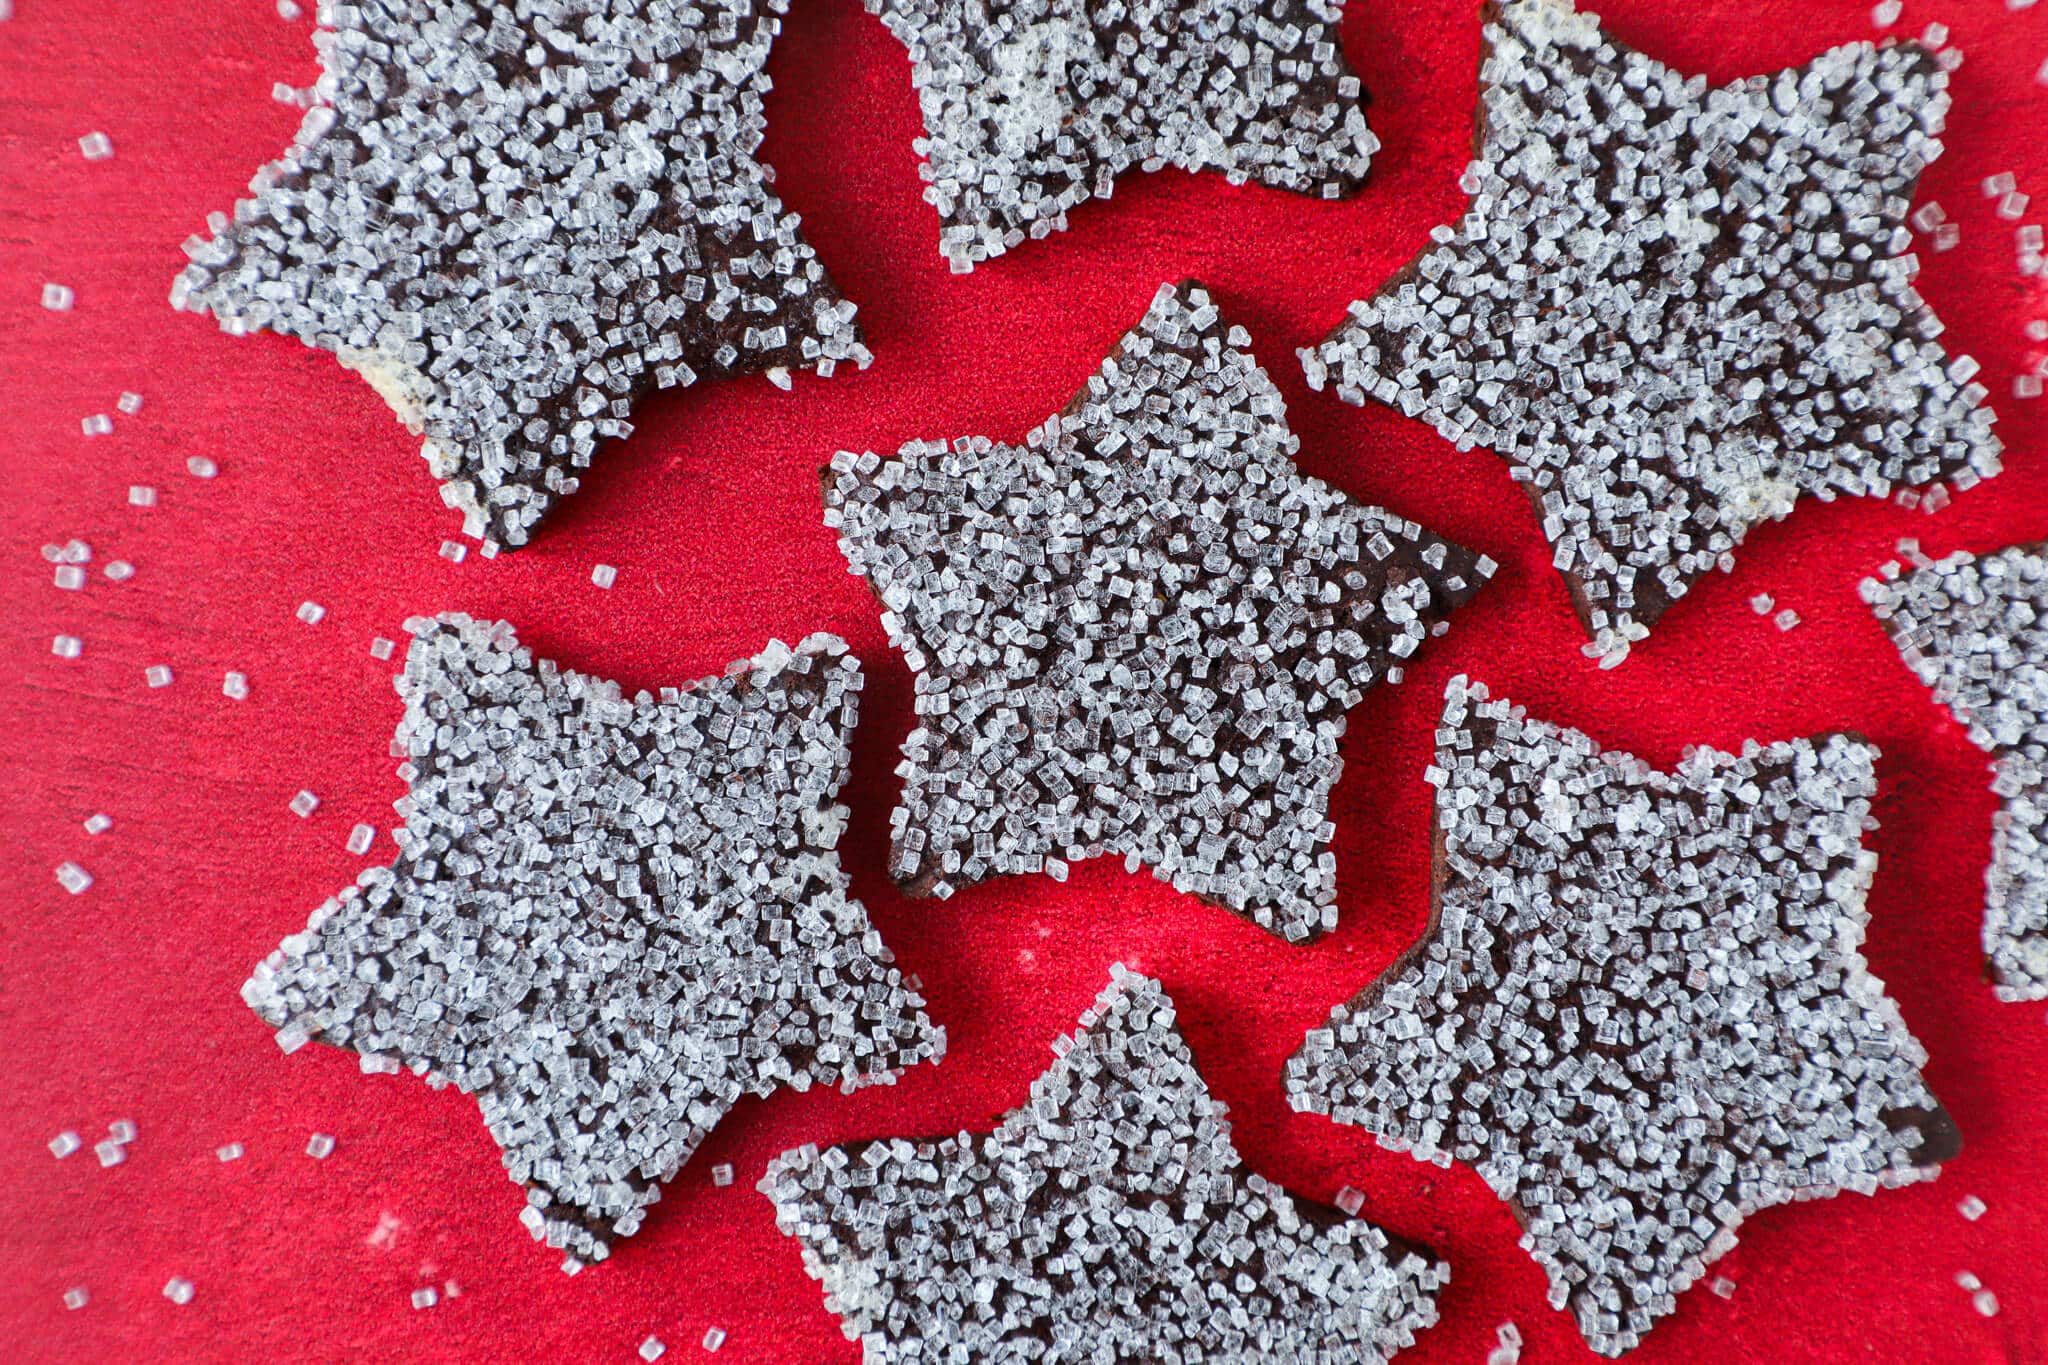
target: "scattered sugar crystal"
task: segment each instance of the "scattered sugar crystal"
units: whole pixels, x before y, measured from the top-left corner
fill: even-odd
[[[128,492],[128,503],[133,506],[146,508],[155,507],[158,503],[158,492],[153,486],[143,485],[131,485]]]
[[[1950,32],[1946,25],[1938,22],[1932,22],[1925,27],[1920,38],[1920,44],[1930,51],[1938,51],[1946,46],[1949,40]]]
[[[346,848],[350,853],[358,855],[366,854],[370,849],[375,837],[375,830],[373,826],[363,823],[358,823],[352,827],[346,842]]]
[[[218,474],[218,467],[215,461],[208,457],[200,455],[189,456],[186,463],[189,475],[202,479],[212,479]]]
[[[1285,1067],[1285,1092],[1294,1108],[1358,1125],[1422,1161],[1469,1164],[1524,1216],[1523,1243],[1550,1277],[1552,1304],[1570,1310],[1590,1347],[1609,1356],[1631,1349],[1734,1242],[1737,1226],[1774,1203],[1931,1180],[1957,1145],[1954,1126],[1919,1074],[1927,1057],[1860,956],[1874,856],[1863,846],[1875,784],[1875,748],[1844,735],[1744,747],[1737,754],[1692,747],[1670,773],[1533,718],[1461,676],[1448,685],[1429,780],[1436,790],[1438,880],[1429,934],[1389,973],[1311,1032]],[[1714,1123],[1699,1109],[1713,1095]]]
[[[849,892],[834,849],[845,815],[834,799],[844,783],[861,677],[843,643],[827,636],[768,648],[716,680],[639,696],[531,656],[507,625],[454,616],[406,623],[413,639],[398,686],[407,708],[393,741],[408,788],[396,862],[368,870],[258,966],[243,992],[288,1052],[315,1037],[356,1051],[364,1071],[406,1069],[477,1092],[509,1176],[530,1193],[522,1221],[574,1270],[609,1254],[740,1094],[881,1082],[944,1045]],[[745,1040],[682,1054],[647,1040],[677,1037]],[[504,942],[553,943],[547,953],[502,953]],[[604,886],[604,914],[590,910],[595,886]]]
[[[1759,593],[1749,598],[1749,604],[1754,612],[1759,615],[1768,615],[1774,610],[1775,602],[1771,595],[1767,593]]]
[[[711,1179],[714,1186],[719,1187],[731,1186],[734,1179],[734,1168],[728,1163],[718,1163],[711,1168]]]
[[[324,1160],[335,1151],[336,1141],[332,1136],[324,1133],[316,1132],[310,1136],[305,1150],[307,1155],[317,1160]]]
[[[47,1144],[54,1157],[64,1159],[81,1149],[83,1145],[82,1139],[76,1131],[67,1129],[54,1136]]]
[[[1975,1222],[1983,1217],[1988,1207],[1982,1199],[1972,1193],[1958,1203],[1958,1211],[1965,1220]]]
[[[228,671],[224,676],[222,691],[226,697],[236,700],[245,700],[249,694],[249,688],[245,674],[235,671]]]
[[[1335,1200],[1336,1206],[1349,1217],[1358,1217],[1363,1209],[1365,1200],[1363,1193],[1350,1186],[1340,1188]]]
[[[638,1353],[641,1359],[646,1362],[652,1362],[657,1360],[666,1352],[667,1346],[656,1335],[650,1335],[638,1346]]]
[[[1718,1298],[1727,1299],[1732,1298],[1737,1288],[1736,1282],[1726,1276],[1716,1275],[1710,1283],[1710,1289]]]
[[[1954,1280],[1957,1285],[1966,1291],[1974,1291],[1982,1287],[1981,1281],[1974,1273],[1967,1270],[1955,1272]]]
[[[1348,708],[1417,652],[1484,583],[1491,563],[1386,510],[1362,505],[1299,470],[1281,396],[1203,288],[1167,285],[1069,406],[1012,447],[977,437],[909,443],[893,458],[839,451],[826,474],[825,511],[849,566],[884,604],[884,626],[915,672],[921,722],[903,748],[904,800],[892,817],[890,875],[913,894],[943,896],[993,876],[1041,873],[1063,881],[1073,857],[1133,855],[1158,878],[1296,942],[1336,927],[1336,883],[1327,808]]]
[[[210,314],[231,334],[267,330],[347,355],[421,434],[448,503],[463,512],[465,534],[518,547],[555,501],[574,492],[599,447],[629,435],[632,405],[646,392],[727,374],[868,360],[853,318],[755,158],[764,126],[765,66],[785,5],[748,0],[648,3],[322,5],[317,95],[284,159],[258,174],[249,197],[209,219],[210,237],[193,238],[170,294],[175,307]],[[727,331],[749,343],[702,355],[701,337]],[[517,262],[506,271],[475,267],[478,261]]]
[[[1972,1305],[1976,1312],[1987,1318],[1998,1316],[2000,1309],[1998,1297],[1990,1289],[1979,1289],[1972,1295]]]
[[[1936,252],[1945,252],[1953,249],[1959,244],[1961,234],[1959,225],[1953,222],[1949,222],[1940,225],[1935,232],[1932,246]]]
[[[2018,220],[2024,216],[2029,202],[2029,196],[2016,190],[2002,196],[1998,202],[1996,209],[1998,216],[2007,220]]]
[[[448,540],[442,540],[439,550],[440,557],[458,564],[464,561],[468,552],[467,547],[459,542]]]
[[[79,590],[83,588],[87,577],[84,571],[76,565],[58,565],[54,572],[53,581],[58,588],[68,590]]]
[[[158,664],[151,666],[145,670],[145,680],[150,688],[161,688],[169,685],[173,680],[172,670],[167,666]]]
[[[85,416],[80,422],[82,434],[87,437],[96,437],[111,434],[114,429],[111,417],[103,413]]]
[[[1994,173],[1982,181],[1980,187],[1985,198],[1998,199],[2016,191],[2016,178],[2010,171]]]
[[[58,312],[71,310],[75,302],[75,293],[70,287],[54,283],[46,283],[42,286],[41,301],[43,307],[48,310]]]
[[[90,1296],[87,1289],[82,1286],[75,1286],[65,1291],[62,1300],[66,1308],[73,1311],[79,1310],[88,1305]]]
[[[73,895],[81,894],[93,884],[93,877],[74,862],[66,861],[57,865],[55,872],[56,879],[67,892]]]
[[[2013,382],[2013,392],[2015,397],[2021,399],[2033,399],[2041,396],[2044,389],[2044,382],[2042,376],[2035,374],[2021,374],[2016,376]]]
[[[141,394],[131,391],[123,391],[117,398],[116,407],[122,414],[131,416],[139,413],[145,403]]]
[[[245,1147],[243,1143],[238,1141],[225,1144],[216,1149],[216,1155],[218,1160],[223,1163],[231,1162],[240,1159],[245,1153]]]
[[[78,143],[82,156],[90,162],[109,158],[113,155],[114,149],[111,140],[104,132],[94,131],[79,138]]]
[[[111,828],[113,824],[112,818],[104,813],[95,813],[87,818],[83,823],[84,831],[90,835],[97,835]]]
[[[60,634],[53,638],[52,651],[56,656],[66,659],[75,659],[81,656],[83,645],[78,637]]]
[[[308,625],[318,624],[326,615],[326,609],[315,601],[307,600],[302,602],[295,611],[296,618]]]
[[[318,807],[320,803],[319,798],[309,790],[301,789],[290,800],[288,807],[291,812],[303,819],[309,817]]]
[[[598,564],[591,571],[591,581],[600,588],[608,589],[613,586],[617,576],[617,567],[605,564]]]
[[[717,1352],[728,1338],[724,1329],[714,1326],[707,1330],[702,1340],[703,1349],[709,1352]]]
[[[195,1295],[195,1288],[192,1282],[181,1277],[174,1276],[164,1286],[163,1295],[173,1303],[182,1306],[190,1303]]]
[[[393,657],[395,650],[395,642],[383,637],[373,637],[369,651],[373,657],[379,660],[388,660]]]
[[[126,580],[134,576],[135,570],[132,564],[123,560],[113,560],[106,565],[104,571],[105,575],[109,580],[118,582]]]
[[[301,17],[302,11],[300,5],[294,0],[277,0],[276,9],[279,17],[287,21],[294,21]]]
[[[2001,448],[1978,387],[1950,373],[1934,316],[1913,285],[1905,217],[1920,170],[1938,156],[1949,99],[1944,64],[1923,44],[1844,44],[1788,73],[1711,86],[1609,40],[1594,17],[1555,0],[1505,0],[1486,9],[1480,149],[1462,181],[1471,199],[1464,218],[1302,359],[1311,387],[1394,405],[1462,447],[1495,450],[1527,485],[1589,638],[1586,654],[1614,666],[1705,573],[1725,568],[1752,527],[1788,515],[1801,495],[1861,494],[1999,471]],[[1953,224],[1936,228],[1934,249],[1953,246]],[[1845,348],[1869,361],[1844,369]]]
[[[1773,617],[1773,622],[1781,632],[1788,632],[1800,624],[1801,618],[1795,610],[1786,608],[1777,612]]]
[[[1875,26],[1880,29],[1888,28],[1898,22],[1903,10],[1902,0],[1881,0],[1872,10],[1872,19]]]
[[[102,1168],[109,1168],[125,1162],[127,1155],[127,1145],[109,1138],[102,1140],[94,1145],[94,1152]]]
[[[412,1291],[410,1298],[412,1307],[416,1310],[421,1310],[434,1306],[439,1300],[438,1291],[432,1286],[423,1286]]]
[[[122,1119],[110,1124],[109,1137],[112,1141],[125,1145],[133,1142],[138,1134],[137,1126],[132,1120]]]

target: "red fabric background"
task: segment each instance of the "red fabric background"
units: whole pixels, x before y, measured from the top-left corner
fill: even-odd
[[[1935,1185],[1766,1212],[1719,1267],[1740,1286],[1730,1302],[1696,1289],[1633,1357],[1640,1361],[2048,1361],[2048,1145],[2039,1132],[2048,1043],[2041,1005],[1998,1005],[1981,979],[1977,929],[1992,810],[1984,759],[1908,674],[1854,588],[1908,534],[1938,553],[2040,538],[2048,529],[2043,406],[2008,396],[2048,293],[2015,273],[2012,237],[1976,184],[2007,168],[2048,207],[2048,6],[2011,16],[1997,0],[1909,3],[1906,24],[1947,21],[1964,51],[1947,153],[1921,188],[1963,226],[1962,247],[1927,259],[1921,285],[1995,394],[2010,470],[1933,517],[1871,502],[1810,503],[1753,539],[1614,673],[1592,667],[1530,510],[1494,458],[1455,452],[1421,424],[1307,392],[1294,357],[1456,213],[1476,88],[1477,4],[1353,0],[1342,34],[1385,146],[1364,194],[1336,205],[1174,173],[1129,176],[1063,234],[956,278],[945,271],[909,144],[919,128],[904,53],[852,0],[798,0],[774,55],[767,158],[879,357],[867,373],[716,385],[653,400],[530,549],[490,562],[436,557],[458,526],[384,404],[329,357],[278,338],[231,339],[164,303],[181,241],[285,144],[299,117],[267,92],[315,77],[309,18],[285,23],[267,0],[80,5],[20,0],[0,40],[0,944],[0,1358],[38,1360],[629,1359],[651,1331],[687,1361],[710,1325],[728,1330],[727,1361],[854,1361],[754,1183],[768,1157],[796,1143],[984,1128],[1015,1103],[1119,958],[1161,976],[1251,1166],[1316,1199],[1356,1185],[1372,1218],[1449,1256],[1443,1319],[1403,1360],[1474,1363],[1511,1318],[1539,1363],[1592,1360],[1515,1241],[1513,1221],[1469,1170],[1437,1171],[1284,1105],[1280,1066],[1306,1029],[1385,966],[1425,923],[1429,738],[1444,679],[1462,669],[1537,711],[1664,764],[1685,746],[1856,727],[1883,747],[1870,957],[1933,1056],[1927,1074],[1964,1129],[1966,1150]],[[316,1047],[286,1059],[236,995],[249,967],[365,863],[342,848],[355,821],[389,827],[399,784],[385,746],[400,709],[369,639],[442,608],[512,619],[527,642],[572,666],[647,687],[710,674],[769,638],[838,631],[869,666],[845,853],[858,893],[950,1032],[950,1055],[887,1089],[742,1102],[613,1260],[572,1280],[515,1223],[521,1200],[466,1096],[359,1074],[353,1056]],[[883,876],[895,748],[909,725],[909,677],[821,521],[815,471],[831,451],[973,432],[1011,439],[1064,402],[1163,281],[1190,274],[1208,283],[1284,392],[1307,470],[1497,557],[1504,569],[1398,688],[1377,689],[1354,713],[1336,796],[1341,928],[1300,949],[1104,860],[1068,882],[1013,877],[936,904],[899,898]],[[1617,36],[1716,80],[1777,67],[1872,31],[1861,0],[1609,0]],[[44,1141],[70,1126],[93,1142],[124,1116],[141,1128],[126,1165],[51,1160]],[[37,547],[78,535],[96,551],[86,592],[57,591]],[[132,388],[148,401],[109,438],[82,439],[78,422]],[[1968,1268],[2004,1298],[2000,1317],[1979,1318],[1951,1277]],[[1806,620],[1782,635],[1746,604],[1768,591]],[[410,1290],[453,1277],[461,1297],[414,1312]],[[74,899],[51,876],[67,858],[98,879]],[[45,279],[77,289],[69,315],[37,306]],[[109,132],[116,158],[86,163],[74,139]],[[384,1212],[403,1222],[392,1250],[365,1243]],[[183,1309],[159,1294],[174,1273],[197,1285]],[[249,674],[246,703],[220,695],[223,670]],[[285,809],[300,786],[323,799],[309,821]],[[339,1139],[325,1163],[302,1152],[315,1129]],[[83,659],[52,657],[57,632],[84,637]],[[129,507],[130,483],[158,486],[157,508]],[[219,461],[212,483],[184,473],[191,454]],[[1954,1209],[1972,1191],[1991,1206],[1974,1225]],[[620,566],[611,592],[589,584],[597,562]],[[310,597],[330,612],[310,628],[292,615]],[[116,825],[95,839],[78,822],[103,809]],[[118,556],[139,570],[117,585],[99,571]],[[177,681],[151,691],[142,670],[161,662]]]

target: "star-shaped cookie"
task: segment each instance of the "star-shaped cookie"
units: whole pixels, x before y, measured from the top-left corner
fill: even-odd
[[[1981,557],[1959,552],[1937,562],[1920,557],[1912,572],[1888,563],[1880,577],[1863,581],[1862,591],[1914,672],[1967,728],[1973,742],[1992,755],[1993,788],[2005,801],[1994,827],[1992,856],[1987,872],[1983,940],[1995,990],[2002,1000],[2048,999],[2048,559],[2039,545],[2011,548]]]
[[[1896,484],[1972,483],[1999,470],[1999,446],[1973,360],[1944,352],[1940,324],[1916,292],[1905,217],[1918,175],[1940,152],[1948,79],[1936,55],[1917,45],[1843,45],[1793,69],[1713,88],[1614,42],[1566,0],[1501,0],[1487,9],[1478,154],[1460,183],[1472,198],[1464,218],[1366,301],[1319,348],[1301,352],[1310,383],[1359,404],[1371,397],[1426,420],[1462,448],[1488,446],[1509,463],[1536,508],[1596,657],[1611,667],[1710,569],[1733,567],[1732,552],[1756,523],[1788,515],[1798,495],[1884,494]]]
[[[1021,1106],[989,1133],[938,1140],[887,1140],[791,1151],[771,1164],[759,1187],[776,1205],[778,1227],[801,1242],[804,1264],[872,1365],[934,1365],[944,1361],[1132,1362],[1235,1361],[1316,1365],[1385,1360],[1436,1319],[1434,1295],[1449,1278],[1446,1265],[1367,1224],[1300,1200],[1244,1168],[1231,1140],[1225,1107],[1211,1097],[1174,1025],[1174,1005],[1156,982],[1116,966],[1107,987]]]
[[[284,158],[259,172],[233,214],[210,217],[211,239],[191,238],[172,305],[214,315],[231,334],[266,328],[328,351],[368,380],[423,442],[422,452],[469,534],[506,547],[522,546],[556,499],[574,491],[600,443],[629,434],[631,405],[646,392],[722,375],[765,372],[787,387],[786,371],[869,358],[843,302],[754,158],[764,127],[765,62],[787,0],[369,0],[322,8],[320,97]]]
[[[310,1039],[358,1051],[365,1071],[407,1069],[475,1094],[511,1177],[528,1191],[523,1219],[534,1235],[567,1252],[566,1269],[605,1257],[614,1239],[632,1234],[666,1182],[741,1095],[891,1080],[899,1069],[940,1054],[945,1044],[848,889],[834,848],[846,815],[833,798],[845,780],[861,672],[841,641],[822,634],[733,665],[724,678],[628,698],[614,685],[533,658],[508,627],[454,615],[407,623],[415,636],[397,687],[407,706],[394,742],[408,786],[397,862],[367,872],[258,967],[242,993],[290,1050]]]
[[[1583,733],[1532,720],[1460,677],[1449,686],[1429,782],[1437,787],[1434,908],[1426,937],[1304,1043],[1287,1065],[1285,1087],[1294,1107],[1365,1127],[1386,1146],[1441,1165],[1472,1164],[1523,1224],[1522,1244],[1549,1274],[1552,1306],[1571,1310],[1587,1343],[1607,1356],[1630,1349],[1734,1240],[1744,1218],[1774,1204],[1928,1180],[1960,1146],[1954,1125],[1920,1076],[1926,1056],[1860,955],[1875,857],[1860,844],[1875,786],[1873,747],[1845,735],[1745,747],[1740,755],[1695,748],[1668,774],[1599,747]]]
[[[1012,447],[980,438],[906,445],[895,460],[840,452],[824,475],[826,511],[853,573],[865,576],[885,607],[884,624],[915,672],[919,723],[904,745],[904,800],[893,816],[892,876],[912,894],[945,895],[996,874],[1047,871],[1063,878],[1067,862],[1106,851],[1296,942],[1335,926],[1334,865],[1326,810],[1347,710],[1378,680],[1399,681],[1401,666],[1494,569],[1493,563],[1299,473],[1280,395],[1202,288],[1166,286],[1070,405]]]
[[[976,0],[863,0],[908,49],[926,131],[916,142],[926,194],[941,216],[940,249],[957,273],[1032,239],[1065,229],[1067,211],[1090,198],[1109,198],[1115,178],[1133,165],[1221,171],[1229,178],[1335,199],[1359,189],[1378,144],[1363,115],[1359,84],[1337,46],[1343,0],[1124,0],[1107,6],[1074,0],[1018,0],[993,6]]]

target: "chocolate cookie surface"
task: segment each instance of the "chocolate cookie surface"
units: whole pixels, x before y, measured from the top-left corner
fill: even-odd
[[[904,800],[893,816],[892,876],[914,894],[946,895],[994,875],[1065,871],[1067,862],[1108,852],[1293,941],[1334,928],[1334,862],[1327,808],[1347,712],[1376,681],[1389,680],[1494,571],[1492,562],[1299,473],[1281,396],[1201,288],[1166,287],[1070,406],[1011,447],[980,438],[906,445],[894,459],[840,452],[824,475],[825,509],[853,573],[866,577],[885,608],[884,624],[914,671],[919,723],[904,745]]]
[[[320,99],[283,158],[260,171],[232,215],[214,214],[172,289],[172,305],[214,315],[231,334],[266,328],[331,352],[370,382],[423,442],[422,452],[468,533],[505,548],[523,545],[556,498],[572,493],[601,443],[628,435],[633,402],[648,391],[720,375],[832,368],[839,360],[868,361],[851,316],[754,156],[763,134],[764,67],[785,0],[361,0],[322,8]]]
[[[1031,1099],[988,1134],[801,1148],[773,1161],[759,1188],[776,1204],[778,1227],[801,1243],[806,1270],[824,1286],[826,1302],[877,1365],[933,1365],[945,1361],[1134,1362],[1240,1361],[1316,1365],[1385,1360],[1436,1319],[1434,1296],[1449,1277],[1443,1263],[1335,1210],[1306,1203],[1242,1167],[1222,1104],[1212,1098],[1173,1022],[1174,1007],[1158,983],[1120,967],[1074,1034],[1054,1046],[1058,1061],[1031,1086]]]
[[[607,1256],[613,1240],[633,1233],[667,1181],[738,1098],[786,1087],[874,1082],[943,1052],[944,1041],[851,896],[835,848],[846,814],[832,799],[845,781],[860,672],[840,641],[822,635],[736,663],[724,678],[627,699],[616,686],[534,659],[506,626],[451,616],[408,623],[415,636],[397,687],[408,708],[394,740],[409,787],[397,862],[367,872],[258,967],[242,993],[290,1051],[310,1039],[362,1053],[364,1071],[407,1069],[474,1094],[512,1180],[526,1187],[528,1230],[566,1253],[565,1269]]]
[[[1992,755],[1993,789],[2005,803],[1994,823],[1992,858],[1987,869],[1983,942],[1994,988],[2003,1000],[2048,999],[2048,555],[2037,545],[2010,548],[1979,557],[1961,551],[1936,562],[1921,556],[1909,572],[1894,561],[1861,589],[1912,670],[1966,727],[1973,742]]]
[[[1318,348],[1301,352],[1310,383],[1358,404],[1370,397],[1424,419],[1460,447],[1487,446],[1508,462],[1534,504],[1589,640],[1586,653],[1614,665],[1704,573],[1724,567],[1754,524],[1787,515],[1800,495],[1885,494],[1895,485],[1953,480],[1959,488],[1998,471],[2000,449],[1973,360],[1944,352],[1940,324],[1913,287],[1907,209],[1921,170],[1940,153],[1948,76],[1936,55],[1917,45],[1847,44],[1790,70],[1712,88],[1612,40],[1566,0],[1506,0],[1488,7],[1477,152],[1461,183],[1472,200],[1461,222],[1434,231],[1432,245],[1368,299]]]
[[[1357,81],[1337,45],[1343,0],[1122,0],[1100,5],[1074,0],[864,0],[910,52],[926,133],[917,142],[929,200],[941,216],[940,248],[956,272],[1066,226],[1066,212],[1089,198],[1109,198],[1115,177],[1134,165],[1151,171],[1169,164],[1333,199],[1360,187],[1379,142],[1366,125]]]
[[[1920,1076],[1927,1057],[1859,953],[1875,856],[1861,846],[1875,784],[1873,747],[1846,735],[1688,754],[1670,774],[1600,748],[1583,733],[1532,720],[1460,677],[1449,687],[1429,781],[1436,786],[1436,868],[1431,925],[1421,942],[1307,1039],[1287,1065],[1285,1088],[1294,1107],[1367,1128],[1386,1146],[1438,1164],[1471,1164],[1522,1222],[1522,1242],[1550,1277],[1552,1306],[1569,1310],[1594,1350],[1616,1356],[1633,1347],[1720,1255],[1749,1215],[1779,1203],[1929,1180],[1960,1147],[1955,1126]]]

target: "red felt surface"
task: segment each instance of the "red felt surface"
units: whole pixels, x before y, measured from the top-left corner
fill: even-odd
[[[1933,517],[1871,502],[1807,503],[1681,604],[1618,672],[1592,667],[1530,510],[1494,458],[1455,452],[1421,424],[1307,392],[1294,358],[1456,212],[1476,86],[1477,4],[1354,0],[1342,34],[1385,146],[1363,195],[1334,205],[1172,172],[1129,176],[1063,235],[950,277],[915,172],[916,108],[903,51],[852,0],[798,0],[773,59],[766,156],[878,355],[867,373],[728,383],[653,399],[530,549],[494,562],[436,557],[458,526],[383,403],[327,356],[278,338],[231,339],[164,303],[181,241],[285,144],[299,117],[268,90],[314,79],[309,20],[281,21],[268,0],[89,5],[19,0],[0,40],[0,1120],[0,1359],[37,1360],[628,1359],[651,1331],[687,1361],[716,1324],[729,1361],[856,1360],[754,1185],[767,1158],[794,1144],[985,1127],[1014,1105],[1118,958],[1161,976],[1250,1164],[1309,1197],[1361,1188],[1370,1217],[1449,1256],[1443,1319],[1403,1360],[1481,1361],[1501,1321],[1519,1323],[1531,1363],[1590,1360],[1499,1205],[1469,1170],[1437,1171],[1284,1105],[1280,1066],[1302,1034],[1412,942],[1426,919],[1429,738],[1442,684],[1453,671],[1659,763],[1685,746],[1855,727],[1883,747],[1870,957],[1932,1055],[1928,1077],[1961,1123],[1967,1148],[1936,1184],[1766,1212],[1718,1268],[1739,1284],[1729,1302],[1696,1289],[1635,1355],[1638,1361],[2048,1361],[2048,1146],[2039,1133],[2048,1044],[2042,1006],[1998,1005],[1981,979],[1977,929],[1992,807],[1983,759],[1909,675],[1854,591],[1900,536],[1980,550],[2048,533],[2043,406],[2008,396],[2048,294],[2015,273],[2012,235],[1976,187],[2005,168],[2048,205],[2048,7],[2013,15],[1997,0],[1908,4],[1907,25],[1946,21],[1964,50],[1947,154],[1921,188],[1962,225],[1961,248],[1928,258],[1921,285],[1995,394],[2010,470]],[[775,636],[838,631],[869,665],[845,853],[858,893],[950,1032],[950,1055],[887,1089],[742,1102],[612,1261],[571,1279],[515,1223],[521,1200],[466,1096],[358,1073],[353,1056],[317,1047],[284,1058],[236,993],[250,966],[365,864],[342,847],[353,823],[392,824],[392,668],[367,653],[408,615],[446,609],[509,617],[544,654],[639,687],[703,676]],[[883,876],[895,748],[909,725],[909,677],[820,519],[815,470],[831,451],[973,432],[1011,439],[1064,402],[1163,281],[1190,274],[1207,282],[1284,392],[1307,470],[1493,555],[1504,569],[1398,688],[1378,689],[1355,711],[1336,797],[1341,927],[1298,948],[1110,862],[985,885],[942,904],[901,899]],[[1781,66],[1872,30],[1861,0],[1610,0],[1611,29],[1647,52],[1720,79]],[[95,1142],[120,1117],[141,1128],[124,1166],[53,1160],[43,1144],[66,1127]],[[37,548],[77,535],[95,549],[86,591],[58,591]],[[105,439],[79,434],[126,389],[147,402]],[[1968,1268],[2003,1297],[2003,1313],[1980,1318],[1952,1277]],[[1762,591],[1805,618],[1784,635],[1746,605]],[[410,1290],[453,1278],[461,1296],[414,1312]],[[98,879],[75,899],[51,875],[68,858]],[[77,289],[70,314],[37,305],[45,279]],[[74,139],[100,128],[118,154],[89,164]],[[172,1274],[197,1285],[184,1308],[160,1296]],[[249,700],[221,696],[224,670],[247,672]],[[310,820],[285,809],[301,786],[322,797]],[[303,1155],[314,1130],[339,1140],[325,1163]],[[51,655],[57,632],[85,639],[76,662]],[[365,1240],[386,1213],[400,1224],[391,1248]],[[1954,1209],[1972,1191],[1991,1207],[1974,1225]],[[211,483],[184,472],[191,454],[219,461]],[[127,505],[134,483],[161,490],[153,509]],[[597,562],[620,567],[609,593],[588,581]],[[292,614],[308,598],[329,608],[311,628]],[[113,557],[138,566],[125,584],[100,574]]]

